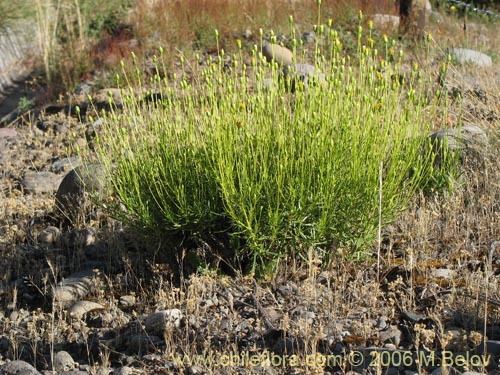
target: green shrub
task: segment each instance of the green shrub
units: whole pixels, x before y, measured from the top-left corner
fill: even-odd
[[[316,69],[326,74],[324,82],[318,74],[305,85],[298,80],[295,93],[287,92],[290,82],[281,77],[277,64],[268,64],[255,45],[249,66],[243,65],[243,51],[232,57],[230,67],[224,66],[224,51],[220,50],[218,58],[199,71],[195,68],[191,79],[185,74],[170,81],[157,75],[147,80],[138,68],[136,77],[121,76],[119,82],[123,86],[124,106],[122,113],[113,113],[107,117],[96,146],[98,157],[110,176],[118,202],[125,207],[120,217],[146,235],[160,235],[178,232],[193,236],[216,232],[229,234],[239,246],[233,249],[236,256],[250,256],[254,266],[272,263],[286,256],[306,257],[312,246],[326,260],[336,248],[353,258],[364,256],[376,238],[378,226],[387,224],[404,209],[415,192],[432,182],[433,154],[425,144],[432,125],[437,118],[438,96],[428,101],[428,87],[432,79],[416,66],[411,75],[402,80],[392,78],[400,71],[400,58],[391,59],[390,43],[386,40],[386,56],[380,60],[369,35],[365,46],[360,26],[357,56],[343,56],[341,42],[334,30],[327,33],[329,51],[317,53]],[[143,101],[152,88],[162,99],[155,102]],[[160,72],[163,55],[156,59]],[[271,85],[265,80],[271,76]]]

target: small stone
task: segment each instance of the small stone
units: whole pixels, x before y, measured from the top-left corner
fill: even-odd
[[[101,104],[108,104],[110,100],[111,100],[113,104],[118,105],[122,105],[123,103],[121,92],[121,90],[117,88],[109,88],[105,89],[102,89],[97,92],[94,97],[95,102]]]
[[[284,68],[283,72],[285,79],[290,78],[290,89],[293,93],[297,89],[298,85],[303,85],[304,90],[307,90],[311,83],[316,82],[322,84],[326,84],[326,79],[323,73],[317,70],[313,65],[307,64],[297,64],[293,67],[289,66],[289,67]]]
[[[78,137],[73,143],[73,148],[76,150],[81,150],[87,147],[87,140],[81,137]]]
[[[304,42],[305,43],[311,44],[315,42],[316,40],[316,35],[314,31],[310,31],[312,32],[304,32],[302,35],[302,39]]]
[[[455,271],[450,269],[444,268],[440,268],[438,269],[434,269],[431,271],[431,275],[436,278],[440,279],[444,279],[448,280],[452,279],[455,275]]]
[[[60,231],[57,227],[51,226],[49,226],[39,233],[38,238],[38,242],[48,244],[52,244],[56,242],[59,237],[60,233]]]
[[[204,368],[204,367],[197,365],[193,365],[186,368],[186,374],[189,375],[198,375],[205,374],[206,372]]]
[[[385,14],[375,14],[371,17],[375,28],[384,28],[395,29],[399,27],[400,22],[400,18],[397,16]]]
[[[452,55],[460,64],[464,64],[468,63],[473,64],[480,67],[486,67],[492,65],[492,58],[489,56],[480,52],[464,48],[453,48],[451,52]]]
[[[245,29],[245,30],[243,34],[243,37],[248,40],[249,39],[251,39],[253,34],[250,28],[249,28]]]
[[[119,368],[118,368],[114,370],[113,375],[130,375],[132,372],[132,368],[128,367],[129,366],[124,366]]]
[[[3,375],[41,375],[41,373],[36,370],[33,366],[28,363],[21,360],[17,360],[8,362],[1,366],[0,367],[0,374]]]
[[[53,297],[56,302],[64,306],[67,306],[86,296],[94,284],[95,273],[91,270],[85,270],[74,274],[73,274],[66,278],[57,286],[53,289]]]
[[[289,66],[293,65],[293,53],[288,48],[275,44],[269,43],[265,43],[262,49],[262,53],[266,58],[268,62],[274,61],[280,65]]]
[[[64,371],[68,371],[74,368],[76,366],[72,357],[68,352],[64,351],[60,351],[55,354],[54,359],[54,369],[58,372]]]
[[[27,172],[22,180],[22,184],[26,192],[35,194],[40,193],[48,193],[55,192],[61,181],[61,177],[51,172],[45,171],[39,172]]]
[[[176,328],[180,327],[182,316],[182,312],[178,309],[172,309],[168,310],[163,310],[152,314],[147,317],[144,322],[145,327],[146,331],[150,334],[162,336],[166,329],[175,327]]]
[[[143,353],[158,344],[162,340],[158,336],[137,334],[130,337],[128,345],[128,349],[130,353]]]
[[[388,328],[388,322],[387,324],[388,318],[386,316],[382,316],[378,319],[377,324],[377,329],[382,330]]]
[[[100,166],[95,163],[90,165],[80,165],[68,173],[62,180],[56,194],[56,205],[60,212],[67,218],[74,219],[81,214],[81,210],[87,201],[85,197],[85,193],[90,193],[95,192],[102,194],[105,190],[105,176],[104,172]]]
[[[68,170],[70,168],[74,168],[80,165],[81,163],[81,158],[77,156],[69,158],[64,158],[56,161],[52,163],[52,168],[54,172],[60,172]]]
[[[402,333],[396,325],[391,325],[389,328],[379,333],[380,338],[383,343],[391,343],[398,347],[401,340]]]
[[[124,295],[119,298],[119,305],[123,308],[128,308],[133,307],[136,303],[136,297],[132,295]]]
[[[78,319],[82,319],[86,314],[90,312],[104,310],[104,307],[100,304],[95,302],[89,301],[79,301],[68,309],[68,314],[73,318]]]

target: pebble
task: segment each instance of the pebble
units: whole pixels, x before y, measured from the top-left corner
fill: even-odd
[[[49,226],[46,228],[41,232],[39,234],[37,238],[40,243],[48,244],[52,244],[56,242],[59,237],[60,233],[60,232],[59,228],[53,226]]]
[[[132,335],[129,339],[128,348],[129,353],[143,353],[158,344],[162,340],[157,336],[151,335],[135,334],[137,335]]]
[[[283,69],[283,74],[285,78],[290,77],[291,80],[290,89],[293,93],[297,88],[297,83],[303,84],[305,90],[307,90],[310,84],[316,81],[317,83],[326,84],[326,80],[325,75],[317,70],[313,65],[309,64],[296,64],[295,67],[287,67]]]
[[[68,308],[68,314],[73,318],[78,319],[82,319],[87,313],[95,311],[104,310],[104,306],[98,303],[90,301],[80,301]]]
[[[57,372],[68,371],[74,368],[75,367],[75,363],[72,357],[68,352],[64,351],[60,351],[55,354],[54,359],[54,368]]]
[[[119,368],[118,368],[114,370],[113,375],[130,375],[132,372],[132,368],[128,367],[129,366],[124,366]]]
[[[81,137],[78,137],[73,143],[73,148],[76,150],[81,150],[86,148],[87,144],[87,140]]]
[[[316,40],[316,35],[314,31],[310,31],[312,32],[304,32],[302,35],[302,40],[306,43],[310,44],[315,42]]]
[[[74,168],[80,165],[81,163],[81,158],[77,156],[72,157],[60,159],[52,163],[52,168],[54,172],[61,172],[66,171],[70,168]]]
[[[121,92],[121,90],[117,88],[107,88],[105,89],[98,90],[96,94],[95,94],[93,99],[94,99],[96,103],[103,104],[108,104],[111,97],[113,103],[117,105],[122,105],[123,103]]]
[[[268,62],[274,61],[280,65],[289,66],[293,65],[293,53],[288,48],[275,44],[269,43],[265,43],[262,49],[262,53],[266,58]]]
[[[85,196],[85,192],[91,192],[96,191],[102,193],[105,185],[104,180],[104,172],[100,166],[96,164],[89,165],[81,165],[75,168],[67,174],[62,180],[56,192],[56,205],[64,217],[73,218],[81,214],[81,209],[84,205],[86,201]]]
[[[437,268],[439,269],[434,269],[430,272],[433,277],[442,279],[451,280],[455,275],[455,271],[450,269],[444,268]]]
[[[204,367],[197,365],[193,365],[186,368],[186,374],[189,375],[198,375],[205,374],[206,372],[204,368]]]
[[[388,28],[395,29],[399,27],[400,22],[400,18],[397,16],[385,14],[375,14],[372,16],[372,20],[376,28]]]
[[[165,330],[169,328],[176,327],[176,328],[180,327],[181,320],[183,316],[181,311],[178,309],[171,309],[169,310],[164,310],[151,314],[147,316],[144,322],[145,328],[149,334],[162,336]]]
[[[133,307],[136,303],[136,297],[132,295],[124,295],[119,298],[119,305],[123,308],[128,308]]]
[[[379,333],[380,338],[383,343],[391,343],[398,347],[401,340],[402,333],[396,325],[391,325],[389,328]]]
[[[35,194],[42,193],[52,193],[56,191],[61,181],[61,177],[51,172],[45,171],[39,172],[27,172],[22,180],[22,184],[26,192]]]

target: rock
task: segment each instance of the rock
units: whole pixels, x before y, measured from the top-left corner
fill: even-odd
[[[136,304],[136,300],[135,296],[131,295],[124,295],[119,298],[119,305],[124,308],[128,308],[132,307]]]
[[[73,143],[73,149],[76,150],[82,150],[86,148],[88,143],[86,139],[81,137],[78,137]]]
[[[15,360],[5,364],[0,367],[0,375],[41,375],[41,373],[37,371],[34,367],[26,362],[19,360]]]
[[[0,128],[0,138],[16,138],[17,136],[17,132],[14,128],[10,128],[2,127],[4,128]]]
[[[488,139],[486,133],[480,127],[473,125],[466,125],[459,128],[453,128],[437,132],[430,136],[431,142],[435,150],[438,154],[435,162],[440,163],[442,153],[447,152],[460,152],[461,161],[463,161],[468,157],[479,158],[484,155],[484,152],[488,145]]]
[[[379,333],[380,340],[384,343],[391,343],[398,347],[400,343],[402,334],[398,327],[395,325],[391,325],[388,329],[384,330]]]
[[[163,336],[165,330],[167,329],[176,328],[180,327],[182,316],[182,312],[178,309],[171,309],[167,310],[163,310],[149,315],[144,321],[145,329],[149,334]]]
[[[287,48],[276,44],[268,43],[263,44],[262,53],[266,58],[268,62],[274,61],[280,65],[289,66],[293,65],[293,53]]]
[[[83,298],[89,293],[90,289],[94,283],[94,274],[93,270],[86,270],[71,275],[63,280],[59,285],[54,288],[53,295],[55,301],[64,306],[70,305],[78,300]]]
[[[461,373],[456,369],[456,368],[448,366],[444,366],[442,367],[438,367],[431,372],[430,374],[433,375],[457,375]]]
[[[450,52],[453,57],[461,64],[471,63],[481,67],[486,67],[492,65],[492,58],[489,56],[480,52],[468,49],[462,48],[453,48]]]
[[[440,24],[438,23],[442,23],[444,19],[442,15],[439,12],[433,11],[429,14],[429,19],[434,22]]]
[[[59,372],[58,375],[89,375],[89,372],[84,371],[75,369],[68,371]]]
[[[131,353],[143,353],[155,347],[161,340],[158,336],[150,335],[137,334],[129,337],[128,350]]]
[[[105,190],[105,174],[101,167],[97,164],[82,165],[75,168],[66,175],[62,180],[57,191],[55,200],[57,208],[63,215],[71,220],[75,219],[77,215],[81,214],[81,210],[87,201],[86,197],[86,193],[95,193],[102,194]]]
[[[55,371],[60,372],[64,371],[68,371],[74,368],[75,367],[75,363],[72,357],[68,352],[64,351],[60,351],[55,354],[54,359],[53,367]]]
[[[80,301],[68,308],[68,313],[70,317],[77,319],[82,319],[87,313],[95,311],[104,310],[104,307],[100,304],[95,302],[87,301]]]
[[[302,35],[302,40],[306,43],[310,44],[315,42],[316,40],[316,35],[314,31],[310,32],[304,32]]]
[[[127,366],[123,366],[123,367],[118,368],[114,370],[113,375],[128,375],[132,374],[132,368],[131,368]]]
[[[400,18],[397,16],[385,14],[374,14],[371,18],[374,24],[375,28],[380,28],[395,29],[399,27],[400,22]]]
[[[500,355],[500,341],[492,340],[488,340],[484,343],[486,344],[486,353],[496,357]],[[485,345],[481,343],[476,349],[477,354],[482,355],[485,353],[484,347]]]
[[[455,275],[455,271],[450,269],[444,268],[437,268],[439,269],[434,269],[431,271],[431,275],[436,278],[451,280]]]
[[[307,64],[296,64],[295,67],[288,67],[284,68],[283,73],[287,83],[286,83],[292,92],[296,90],[298,84],[302,84],[305,90],[309,89],[309,85],[315,82],[323,84],[326,84],[326,80],[324,74],[317,70],[313,65]]]
[[[90,227],[79,230],[74,230],[67,232],[65,232],[61,238],[62,242],[68,247],[83,249],[87,250],[88,247],[96,244],[97,229]],[[102,252],[102,249],[98,250]]]
[[[51,226],[46,227],[42,232],[40,232],[37,238],[39,243],[51,244],[55,243],[59,237],[60,233],[60,231],[57,227]]]
[[[243,33],[243,37],[248,40],[251,39],[253,34],[251,29],[250,28],[246,28],[244,32]]]
[[[186,368],[185,373],[188,375],[201,375],[206,373],[206,369],[203,367],[199,365],[191,365]]]
[[[96,94],[95,94],[93,99],[94,99],[96,103],[101,104],[108,104],[111,98],[113,104],[118,105],[122,105],[123,103],[121,92],[121,90],[117,88],[107,88],[105,89],[98,90]]]
[[[80,165],[81,163],[81,158],[77,156],[73,156],[75,157],[68,158],[64,158],[56,161],[52,163],[52,168],[54,172],[60,172],[65,171],[69,168],[74,168]]]
[[[39,172],[27,172],[22,180],[22,184],[26,192],[35,194],[42,193],[51,193],[57,190],[57,188],[61,181],[61,177],[51,172],[45,171]]]

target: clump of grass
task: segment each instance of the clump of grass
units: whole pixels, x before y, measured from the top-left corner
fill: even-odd
[[[123,112],[106,116],[105,125],[96,143],[97,156],[108,174],[121,210],[114,211],[144,234],[159,236],[169,233],[197,236],[222,232],[230,235],[236,256],[251,256],[253,267],[273,263],[288,255],[306,259],[312,247],[324,261],[338,251],[354,259],[364,256],[376,238],[377,228],[390,222],[405,208],[416,191],[425,187],[432,181],[434,156],[427,144],[427,136],[438,117],[438,96],[429,99],[427,88],[432,78],[415,65],[410,75],[401,80],[393,78],[400,68],[402,54],[393,58],[387,38],[384,58],[380,59],[370,34],[366,37],[359,26],[357,56],[344,56],[341,41],[334,30],[319,26],[318,32],[328,39],[328,51],[316,50],[315,72],[323,71],[324,78],[317,72],[306,85],[296,77],[294,94],[288,91],[293,77],[283,78],[278,64],[266,62],[256,44],[251,52],[251,64],[245,65],[241,46],[227,67],[223,50],[219,49],[218,56],[199,72],[195,69],[192,77],[183,74],[170,81],[159,74],[147,80],[137,67],[135,76],[124,75],[118,78],[125,98]],[[161,100],[152,103],[141,100],[153,89]],[[163,52],[155,58],[158,72],[162,71]],[[188,63],[181,57],[183,66]]]

